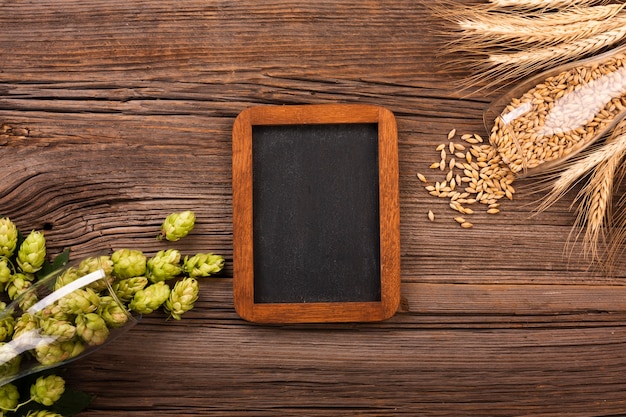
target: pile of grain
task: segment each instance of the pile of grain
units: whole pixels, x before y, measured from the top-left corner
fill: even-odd
[[[433,197],[449,199],[449,207],[460,214],[452,218],[464,228],[473,228],[473,223],[467,220],[467,216],[474,214],[474,209],[469,207],[478,204],[486,206],[485,211],[489,214],[496,214],[500,212],[500,204],[499,200],[505,197],[512,200],[515,191],[512,185],[515,178],[514,174],[502,160],[501,156],[493,146],[483,143],[482,137],[477,134],[465,134],[460,137],[461,141],[456,141],[456,130],[452,129],[447,136],[448,142],[440,144],[436,149],[441,159],[429,166],[433,173],[427,176],[421,173],[416,174],[418,178],[425,184],[425,188]],[[436,217],[433,211],[429,210],[428,218],[434,222]],[[437,175],[441,176],[436,181],[428,178]]]
[[[559,162],[573,155],[595,141],[606,128],[615,124],[626,110],[626,54],[621,53],[599,63],[591,62],[585,65],[578,65],[550,77],[511,101],[496,119],[491,131],[490,142],[497,147],[503,159],[515,173],[526,170],[531,170],[549,162]]]

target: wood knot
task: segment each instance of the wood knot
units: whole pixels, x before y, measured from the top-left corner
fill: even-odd
[[[10,139],[21,139],[30,136],[30,131],[27,127],[16,125],[12,125],[8,123],[4,123],[0,128],[0,137],[6,140]],[[4,142],[6,145],[6,141]]]

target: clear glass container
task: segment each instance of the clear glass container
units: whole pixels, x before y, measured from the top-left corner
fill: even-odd
[[[70,264],[59,269],[38,280],[0,312],[0,327],[5,340],[0,343],[0,386],[27,375],[63,365],[87,355],[102,347],[130,329],[139,321],[141,315],[133,315],[117,297],[111,286],[112,277],[108,268],[96,261],[96,267],[89,270],[78,268],[78,264]],[[91,260],[102,259],[98,257]]]
[[[626,114],[626,45],[593,57],[569,63],[541,73],[521,82],[493,102],[484,113],[484,123],[490,134],[490,142],[500,153],[503,160],[517,176],[526,176],[544,173],[559,167],[562,163],[585,149],[606,135]]]

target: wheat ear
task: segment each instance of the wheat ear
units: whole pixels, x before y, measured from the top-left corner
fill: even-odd
[[[607,243],[607,232],[611,215],[611,209],[614,181],[616,170],[622,158],[626,152],[626,145],[621,154],[617,153],[609,157],[597,165],[586,186],[581,189],[575,201],[579,202],[577,219],[574,225],[575,228],[586,228],[583,240],[584,255],[588,258],[601,264],[603,263],[598,250],[600,243]],[[615,140],[626,142],[626,136],[620,136]]]
[[[560,8],[565,8],[573,6],[590,6],[599,2],[596,0],[490,0],[490,4],[494,7],[499,8],[511,8],[519,10],[549,9]],[[606,4],[606,1],[601,2]]]
[[[626,119],[618,124],[607,142],[595,150],[587,152],[581,157],[568,163],[564,169],[560,172],[553,183],[549,192],[543,199],[537,210],[539,212],[544,211],[561,198],[588,174],[603,161],[610,159],[614,155],[626,153],[626,140],[617,140],[617,138],[622,138],[626,137]]]
[[[626,15],[620,13],[626,4],[614,4],[610,5],[582,8],[578,7],[558,13],[532,13],[521,15],[505,13],[498,14],[498,18],[494,20],[494,14],[481,12],[473,12],[469,11],[458,17],[457,23],[464,34],[461,38],[451,43],[451,47],[461,50],[475,50],[479,52],[496,47],[502,49],[519,48],[528,45],[545,46],[574,41],[593,36],[623,26],[626,22]]]

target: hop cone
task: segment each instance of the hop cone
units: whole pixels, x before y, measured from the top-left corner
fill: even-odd
[[[10,258],[13,254],[16,248],[18,239],[18,232],[17,228],[13,222],[7,217],[2,217],[4,218],[0,218],[0,256],[4,256]]]
[[[50,318],[58,320],[68,320],[70,316],[70,313],[66,312],[63,307],[57,303],[53,303],[48,305],[42,309],[39,313],[41,319],[45,320]]]
[[[46,254],[46,241],[43,233],[33,230],[22,243],[18,251],[17,261],[18,265],[23,272],[30,273],[35,273],[41,269],[45,260]]]
[[[32,277],[26,274],[18,273],[13,275],[13,279],[9,282],[5,289],[7,294],[11,300],[15,300],[24,293],[31,287],[32,283]],[[19,305],[22,310],[26,310],[37,302],[37,297],[35,293],[31,293],[21,300]]]
[[[120,279],[124,279],[144,275],[146,271],[146,258],[142,251],[129,249],[121,249],[114,252],[111,256],[113,263],[113,270],[116,277]]]
[[[198,281],[193,278],[184,278],[176,283],[167,300],[165,303],[165,309],[170,313],[171,317],[177,320],[180,320],[182,315],[193,308],[194,304],[198,297],[199,289]]]
[[[8,343],[0,342],[0,376],[2,377],[14,375],[19,371],[21,361],[21,357],[19,353],[12,345]]]
[[[48,375],[50,376],[40,377],[30,386],[30,398],[36,402],[45,406],[50,406],[60,399],[65,390],[65,382],[62,377],[55,375]]]
[[[66,360],[72,359],[80,354],[84,351],[85,347],[79,340],[72,340],[71,341],[61,342],[53,342],[48,344],[44,343],[39,344],[35,349],[35,357],[42,365],[54,365]]]
[[[184,260],[183,270],[192,278],[206,277],[219,272],[223,269],[224,263],[224,257],[210,253],[201,253],[190,257],[186,256]]]
[[[69,267],[62,272],[57,278],[56,280],[54,289],[57,290],[72,282],[76,280],[81,276],[76,268],[72,267]]]
[[[34,330],[38,328],[38,321],[36,317],[29,313],[25,313],[16,320],[14,325],[13,340],[16,340]]]
[[[34,410],[25,415],[25,417],[63,417],[62,415],[51,411],[45,410]]]
[[[78,289],[58,300],[58,304],[62,311],[68,314],[73,314],[90,313],[96,311],[100,303],[100,299],[97,293],[88,287],[83,289]]]
[[[82,260],[77,269],[79,275],[83,276],[101,269],[105,272],[105,278],[96,281],[89,284],[89,287],[93,289],[97,292],[104,291],[107,287],[107,280],[109,284],[113,282],[114,278],[112,275],[113,273],[113,262],[110,256],[103,256],[96,257],[90,257]]]
[[[77,331],[76,327],[70,322],[65,320],[59,320],[52,318],[40,321],[41,330],[43,335],[55,337],[53,339],[60,342],[69,341],[76,335]]]
[[[167,216],[161,227],[161,237],[169,241],[177,241],[186,236],[191,232],[195,225],[196,218],[194,212],[190,211],[184,211],[177,213],[173,213]]]
[[[90,313],[86,314],[77,315],[76,322],[76,329],[79,336],[88,346],[96,346],[101,345],[105,342],[109,335],[109,330],[104,319],[95,313]]]
[[[7,259],[5,258],[0,258],[0,290],[4,290],[5,286],[11,281],[12,277],[12,272]]]
[[[113,284],[113,289],[117,297],[124,303],[128,302],[133,299],[134,295],[140,290],[144,289],[148,283],[148,279],[142,276],[119,280]]]
[[[18,390],[16,386],[10,383],[0,386],[0,414],[2,410],[11,410],[16,408],[19,402],[20,395]]]
[[[170,293],[170,287],[162,281],[157,283],[150,285],[144,289],[137,292],[131,301],[128,307],[132,310],[142,314],[149,314],[160,307],[168,298]]]
[[[15,321],[13,317],[9,315],[0,320],[0,342],[8,340],[12,337],[14,331]]]
[[[179,251],[174,249],[160,250],[156,255],[147,261],[147,270],[146,277],[153,283],[172,279],[181,274],[182,270],[180,263],[181,255]]]
[[[30,411],[23,417],[63,417],[62,415],[51,411],[45,410],[32,410],[34,411]]]
[[[108,327],[117,328],[123,326],[128,320],[128,315],[125,309],[120,305],[116,302],[114,298],[110,296],[101,297],[100,306],[98,310],[98,313],[106,323]]]

